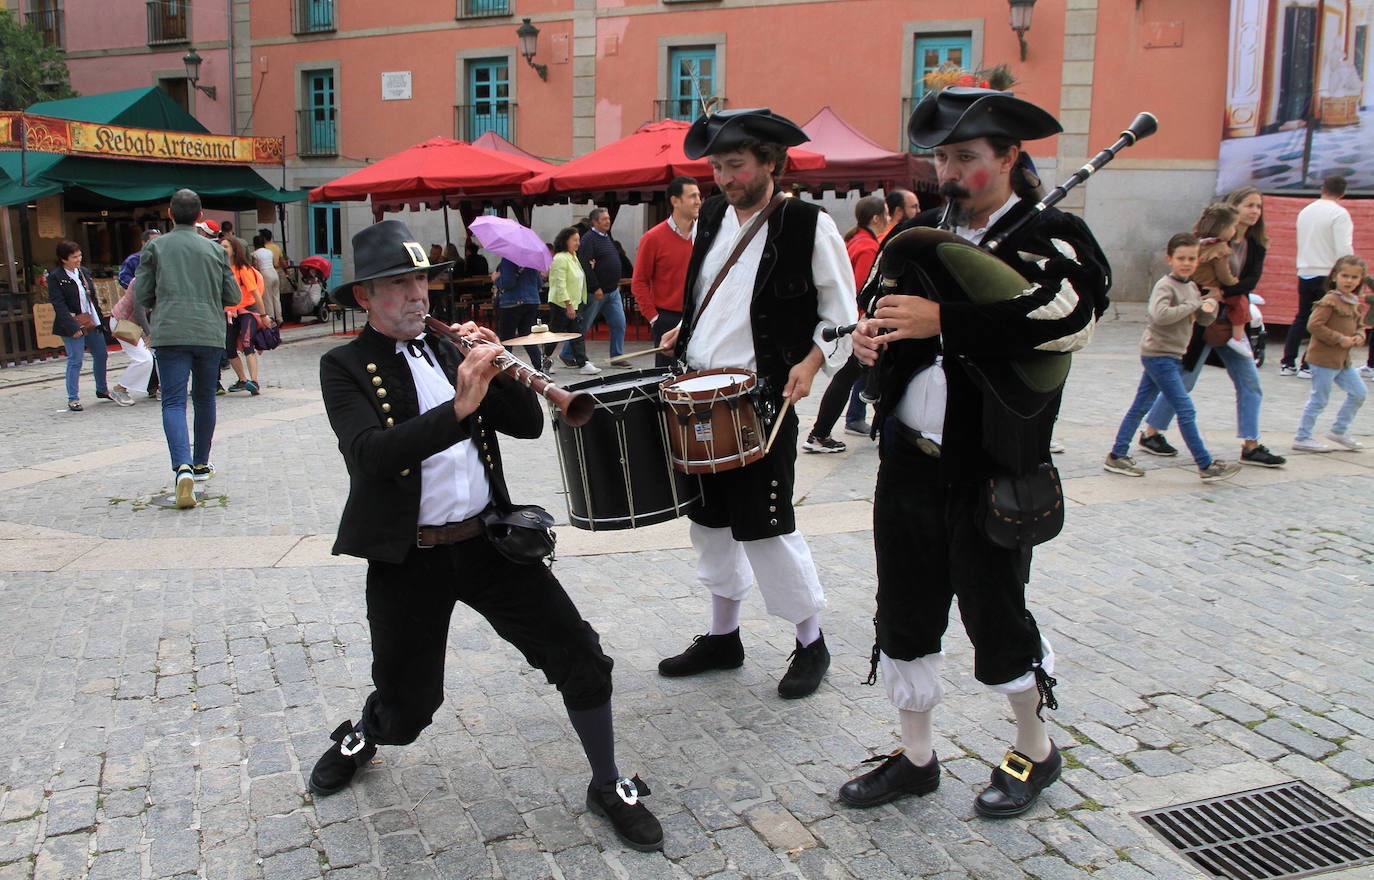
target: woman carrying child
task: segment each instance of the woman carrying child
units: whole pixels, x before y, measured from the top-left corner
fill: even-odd
[[[1240,464],[1213,459],[1207,450],[1196,427],[1196,410],[1182,382],[1182,356],[1188,345],[1194,321],[1203,326],[1215,321],[1217,306],[1215,300],[1203,298],[1198,287],[1191,279],[1198,264],[1199,241],[1196,235],[1178,232],[1167,243],[1166,259],[1171,271],[1155,284],[1148,305],[1149,322],[1140,343],[1143,372],[1136,396],[1121,424],[1113,447],[1104,461],[1104,470],[1136,478],[1144,475],[1144,470],[1128,455],[1131,438],[1140,422],[1157,397],[1163,395],[1172,405],[1178,417],[1180,430],[1204,482],[1228,479],[1240,471]]]
[[[1332,385],[1339,386],[1347,395],[1326,438],[1348,450],[1359,451],[1364,445],[1349,435],[1349,425],[1366,398],[1364,383],[1352,366],[1350,349],[1364,344],[1366,337],[1359,325],[1365,309],[1360,301],[1359,290],[1367,271],[1365,262],[1357,256],[1347,254],[1336,261],[1329,276],[1328,293],[1313,306],[1307,327],[1312,337],[1306,358],[1312,374],[1310,395],[1302,414],[1292,447],[1296,451],[1325,452],[1333,448],[1311,436],[1317,418],[1327,405]]]
[[[1259,415],[1263,396],[1258,371],[1253,356],[1240,354],[1225,345],[1215,349],[1224,366],[1235,389],[1237,434],[1243,441],[1239,460],[1244,464],[1272,468],[1282,467],[1287,459],[1271,452],[1259,439]],[[1232,191],[1222,201],[1236,208],[1239,214],[1235,236],[1232,242],[1232,272],[1239,277],[1236,286],[1222,288],[1223,295],[1249,297],[1261,278],[1269,241],[1263,218],[1263,196],[1257,188],[1247,185]],[[1160,432],[1166,430],[1175,415],[1167,399],[1161,395],[1145,419],[1145,428],[1138,441],[1140,448],[1153,455],[1169,457],[1177,455],[1177,451]],[[1204,340],[1202,330],[1197,328],[1183,358],[1183,380],[1185,389],[1192,390],[1213,348]]]

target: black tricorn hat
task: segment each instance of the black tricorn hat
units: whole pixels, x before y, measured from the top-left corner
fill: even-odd
[[[359,307],[352,290],[353,284],[425,270],[432,279],[437,273],[455,265],[452,261],[430,264],[426,249],[418,242],[404,223],[398,220],[385,220],[369,226],[353,236],[354,278],[334,288],[331,292],[333,300],[342,305],[353,308]]]
[[[914,108],[908,124],[908,134],[912,144],[923,149],[929,149],[943,144],[971,140],[981,137],[1003,137],[1018,140],[1034,140],[1060,133],[1063,127],[1052,115],[1035,105],[1004,92],[991,89],[951,86],[936,92],[928,92]]]
[[[700,117],[690,127],[684,139],[684,152],[689,159],[697,159],[710,154],[729,152],[740,149],[746,140],[780,143],[785,146],[795,146],[810,140],[803,130],[792,121],[766,108],[746,108],[718,112]]]

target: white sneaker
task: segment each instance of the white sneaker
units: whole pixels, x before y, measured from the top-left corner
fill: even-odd
[[[1052,438],[1048,446],[1049,452],[1057,454],[1065,452],[1065,447],[1063,443],[1054,438]]]
[[[601,369],[589,361],[579,368],[578,372],[583,374],[590,375],[599,374]]]
[[[1296,376],[1301,379],[1312,379],[1312,374],[1310,368],[1303,366],[1297,369]]]
[[[1314,438],[1309,437],[1307,438],[1295,438],[1290,447],[1296,451],[1319,452],[1330,452],[1332,447]]]
[[[1290,377],[1298,375],[1295,367],[1289,366],[1281,365],[1278,372],[1280,376]]]
[[[1363,449],[1363,444],[1347,433],[1343,434],[1338,434],[1333,431],[1326,434],[1327,438],[1348,450],[1355,451],[1359,451]]]
[[[1358,368],[1358,374],[1365,379],[1374,379],[1374,367],[1365,365]]]
[[[1226,346],[1232,350],[1244,356],[1253,357],[1253,351],[1247,339],[1243,338],[1237,339],[1233,337],[1226,342]]]

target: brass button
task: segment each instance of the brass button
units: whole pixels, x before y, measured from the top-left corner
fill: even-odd
[[[393,418],[389,417],[385,420],[386,427],[390,427],[394,426],[394,422]]]
[[[389,413],[391,410],[391,405],[388,403],[383,403],[381,408],[384,413]]]
[[[380,398],[384,398],[387,396],[387,392],[385,388],[376,388],[376,395]]]
[[[774,493],[770,493],[769,498],[770,496],[770,500],[776,500],[778,494]]]
[[[383,379],[379,376],[374,376],[371,381],[374,386],[381,386]]]
[[[772,482],[771,480],[771,486],[775,488],[779,486],[779,482],[777,480],[773,480]]]
[[[480,414],[476,417],[476,421],[478,424],[482,424],[483,420],[483,418]]]
[[[377,365],[374,363],[368,363],[366,366],[366,371],[371,374],[377,372]]]
[[[776,506],[770,506],[769,508],[769,512],[771,513],[775,513],[777,509]]]
[[[403,477],[409,476],[411,469],[407,468],[400,472],[400,475]]]
[[[486,455],[488,456],[485,456],[485,460],[489,463],[493,461],[490,455]]]

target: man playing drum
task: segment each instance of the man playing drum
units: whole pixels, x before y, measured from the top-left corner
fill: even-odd
[[[977,813],[992,818],[1020,815],[1059,774],[1062,762],[1039,713],[1042,704],[1053,708],[1053,654],[1024,602],[1031,550],[1026,542],[994,543],[979,508],[993,475],[1043,474],[1062,391],[1062,375],[1029,410],[1018,405],[1030,395],[1026,388],[984,380],[1003,375],[1006,364],[1081,348],[1107,303],[1110,267],[1082,220],[1049,208],[1012,232],[995,253],[1020,275],[1005,301],[970,301],[968,284],[939,290],[939,302],[913,295],[881,295],[873,319],[861,322],[853,336],[856,356],[872,365],[881,351],[877,421],[881,428],[881,461],[873,504],[878,583],[874,666],[900,716],[903,748],[840,789],[841,800],[862,808],[937,789],[941,770],[932,749],[931,711],[943,696],[941,644],[953,596],[975,651],[974,677],[1009,699],[1017,724],[1016,742],[975,802]],[[942,193],[952,201],[942,223],[939,210],[920,214],[888,235],[878,259],[884,270],[904,251],[903,241],[921,241],[920,227],[942,226],[966,241],[981,245],[1010,229],[1031,212],[1040,188],[1020,141],[1051,136],[1062,129],[1050,114],[1025,101],[991,90],[950,87],[922,98],[908,123],[911,143],[933,150]],[[939,271],[933,247],[910,259],[925,274]],[[989,279],[1004,270],[995,258],[976,251],[971,256],[989,264]]]
[[[821,329],[849,321],[855,307],[854,285],[844,244],[832,219],[813,205],[789,198],[772,204],[788,148],[809,139],[796,124],[766,109],[728,110],[696,120],[683,145],[689,158],[708,156],[719,191],[702,205],[685,286],[683,323],[663,335],[663,344],[674,347],[676,361],[690,369],[741,368],[756,373],[764,415],[779,414],[784,400],[792,403],[808,395],[818,368],[831,372],[848,359],[849,345],[822,342]],[[712,594],[712,627],[681,654],[663,660],[658,668],[665,677],[741,667],[744,655],[739,630],[740,605],[756,577],[768,611],[796,626],[796,648],[777,689],[783,698],[802,698],[815,691],[830,663],[818,616],[826,604],[809,547],[796,528],[792,502],[798,427],[796,414],[788,407],[770,453],[741,468],[702,475],[703,504],[689,516],[700,580]],[[727,266],[749,223],[766,210],[766,223]]]

